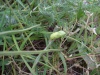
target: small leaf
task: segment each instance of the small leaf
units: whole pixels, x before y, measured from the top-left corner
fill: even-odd
[[[90,28],[89,26],[88,30],[96,35],[97,35],[96,28]]]

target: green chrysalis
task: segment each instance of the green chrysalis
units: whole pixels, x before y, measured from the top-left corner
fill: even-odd
[[[61,30],[62,31],[55,32],[50,35],[50,39],[53,40],[61,37],[65,35],[66,33],[65,32]]]

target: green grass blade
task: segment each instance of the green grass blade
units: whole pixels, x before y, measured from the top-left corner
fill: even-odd
[[[14,30],[2,32],[0,32],[0,35],[6,35],[19,33],[24,32],[36,27],[40,26],[40,24],[36,25],[25,29],[18,30]]]
[[[66,60],[61,52],[59,54],[60,59],[61,58],[64,68],[64,75],[67,75],[67,67]]]
[[[48,50],[44,50],[34,51],[0,51],[0,56],[5,55],[3,56],[14,55],[12,56],[17,55],[26,55],[35,54],[41,54],[51,52],[56,52],[64,50],[62,49],[63,50],[59,49],[46,49]],[[40,60],[38,59],[42,56],[40,55],[39,56],[37,60]]]
[[[20,55],[26,65],[30,71],[33,75],[37,75],[35,73],[29,65],[25,59],[22,55]],[[20,51],[20,49],[16,40],[15,36],[13,35],[12,35],[15,45],[18,51]]]

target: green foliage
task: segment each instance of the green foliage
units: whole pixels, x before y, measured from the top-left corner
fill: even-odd
[[[100,52],[99,50],[100,44],[99,38],[100,30],[100,7],[99,0],[48,0],[1,0],[0,3],[0,55],[0,69],[1,75],[5,74],[10,75],[23,75],[21,74],[28,75],[30,74],[35,75],[61,75],[76,74],[74,75],[81,74],[85,74],[87,69],[89,70],[90,68],[90,75],[97,74],[99,75],[99,71],[100,59],[99,61],[97,60],[99,56],[98,56]],[[80,72],[75,69],[76,67],[80,69]],[[78,66],[74,65],[78,63]],[[60,31],[64,31],[62,32],[60,34]],[[89,66],[89,63],[93,63],[91,64]],[[63,35],[63,38],[59,38],[62,37]],[[30,53],[33,52],[35,53]]]

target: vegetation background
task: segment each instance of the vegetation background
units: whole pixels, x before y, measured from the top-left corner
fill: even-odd
[[[100,75],[100,45],[100,1],[98,0],[0,0],[0,71],[1,75]],[[60,38],[56,39],[50,39],[50,36],[52,33],[60,31],[60,30],[64,31],[66,34]]]

